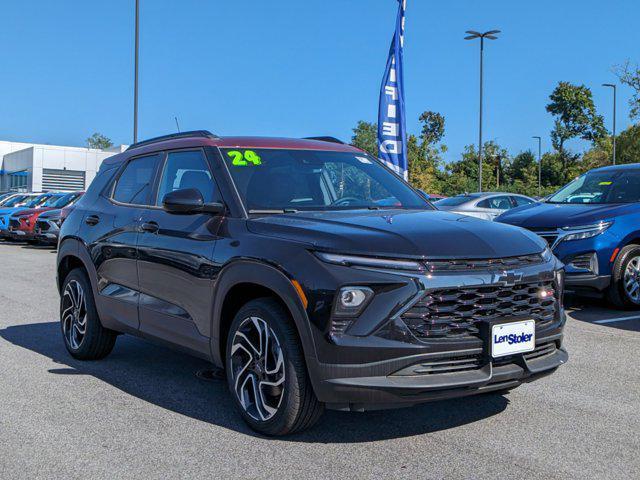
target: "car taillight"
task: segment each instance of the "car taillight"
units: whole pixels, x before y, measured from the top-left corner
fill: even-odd
[[[61,209],[59,221],[59,225],[63,225],[62,224],[66,219],[69,215],[73,209],[73,206],[68,206]]]

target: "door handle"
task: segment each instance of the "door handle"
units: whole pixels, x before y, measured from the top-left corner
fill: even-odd
[[[159,229],[159,225],[155,222],[153,221],[149,221],[151,222],[146,222],[142,223],[141,228],[143,232],[153,233],[157,233]]]
[[[94,226],[99,223],[100,219],[97,215],[90,215],[85,219],[85,223],[90,226]]]

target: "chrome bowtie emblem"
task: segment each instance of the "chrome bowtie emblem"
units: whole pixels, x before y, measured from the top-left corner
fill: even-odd
[[[513,286],[518,282],[522,280],[523,273],[518,272],[508,271],[504,271],[499,274],[495,274],[494,283],[501,283],[507,286]]]

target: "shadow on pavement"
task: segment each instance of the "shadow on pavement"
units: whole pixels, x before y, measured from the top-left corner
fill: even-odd
[[[256,436],[242,421],[232,402],[224,381],[208,382],[196,378],[195,372],[209,366],[208,362],[129,336],[120,336],[112,353],[104,360],[92,362],[81,362],[70,357],[62,342],[58,321],[13,326],[0,330],[0,336],[13,344],[48,357],[61,366],[47,371],[53,375],[90,375],[142,400],[183,415],[237,431]],[[361,413],[327,411],[317,426],[308,431],[280,439],[284,441],[335,443],[350,442],[366,442],[417,435],[449,429],[484,419],[500,413],[508,406],[508,399],[498,394],[485,394],[461,399],[429,403],[409,408]]]

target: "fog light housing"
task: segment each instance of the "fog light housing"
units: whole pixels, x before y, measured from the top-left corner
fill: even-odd
[[[349,286],[343,287],[338,291],[334,309],[334,315],[339,316],[345,316],[354,317],[359,315],[369,302],[374,295],[373,290],[367,287],[357,286]]]

